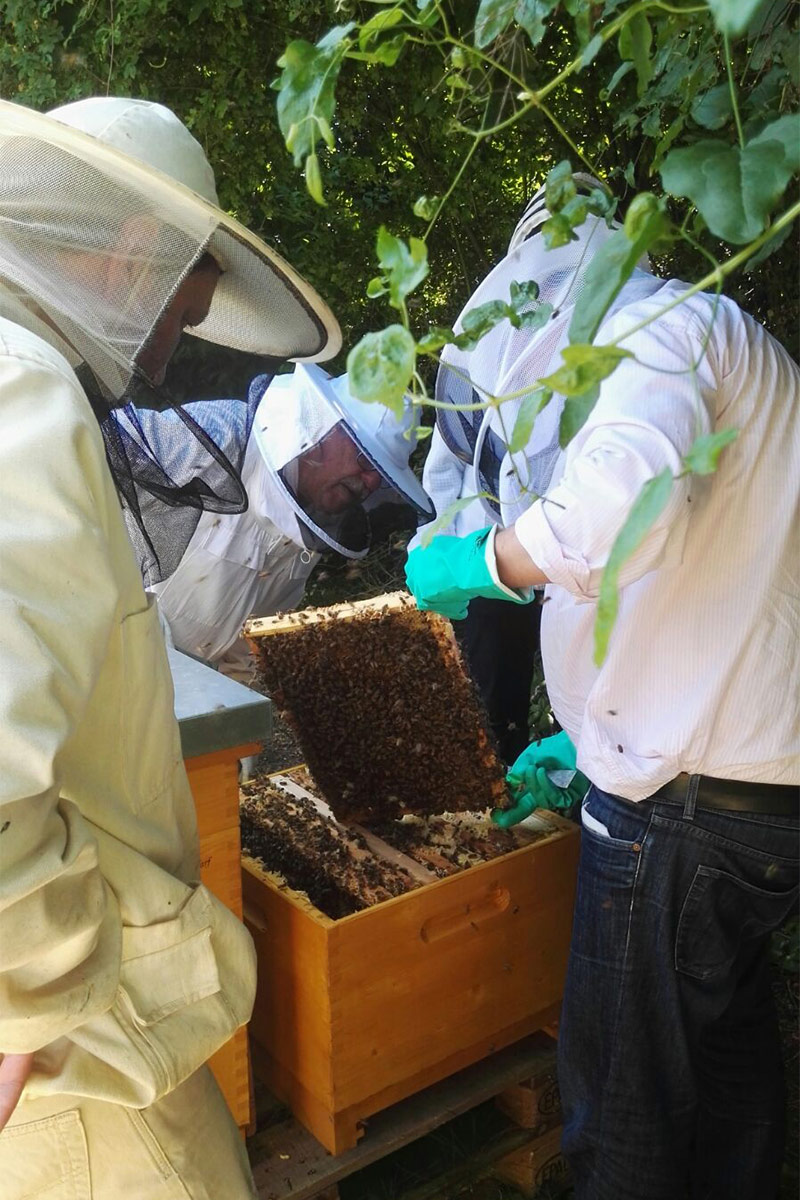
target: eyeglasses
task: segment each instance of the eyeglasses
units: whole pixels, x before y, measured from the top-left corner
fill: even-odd
[[[356,459],[356,465],[359,471],[365,472],[370,471],[375,471],[376,468],[370,459],[362,452],[358,452]]]

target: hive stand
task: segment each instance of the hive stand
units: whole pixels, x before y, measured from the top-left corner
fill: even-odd
[[[269,1094],[259,1100],[259,1131],[248,1139],[247,1146],[259,1200],[319,1200],[335,1195],[335,1184],[436,1129],[482,1103],[533,1081],[553,1077],[555,1057],[554,1042],[548,1035],[533,1034],[368,1119],[363,1138],[353,1149],[333,1158],[294,1118],[283,1116],[271,1120]],[[561,1182],[567,1175],[558,1147],[561,1130],[551,1122],[512,1128],[482,1160],[484,1171],[513,1183],[531,1196],[542,1181]]]
[[[271,731],[271,701],[184,654],[168,650],[175,691],[175,710],[179,725],[183,754],[196,809],[200,847],[202,883],[241,919],[242,915],[241,862],[238,779],[240,759],[259,752]],[[252,1125],[252,1114],[250,1069],[246,1027],[241,1029],[208,1061],[238,1126],[243,1133]]]

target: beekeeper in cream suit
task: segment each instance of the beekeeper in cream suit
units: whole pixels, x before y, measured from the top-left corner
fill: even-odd
[[[252,678],[252,659],[241,632],[247,616],[267,616],[299,606],[309,577],[322,552],[331,549],[351,560],[361,560],[370,549],[370,512],[383,503],[409,504],[423,520],[431,519],[434,508],[407,461],[415,445],[416,414],[409,396],[400,418],[382,405],[361,402],[351,394],[346,375],[331,379],[318,364],[297,364],[292,374],[254,378],[249,391],[258,404],[241,475],[249,497],[248,511],[238,514],[204,513],[176,571],[166,580],[152,587],[177,648],[215,664],[225,673],[247,682]],[[158,437],[158,424],[174,421],[174,414],[138,414],[152,444]],[[196,414],[198,420],[213,418],[214,402]]]
[[[195,814],[182,760],[164,644],[153,603],[148,602],[121,508],[138,505],[141,536],[155,556],[158,540],[146,497],[174,503],[181,496],[229,510],[244,495],[235,465],[207,444],[214,481],[176,479],[126,444],[113,418],[117,401],[136,376],[153,385],[153,404],[170,405],[160,388],[168,359],[185,327],[201,337],[275,358],[323,358],[339,348],[338,328],[324,305],[286,263],[218,208],[213,176],[201,148],[175,115],[157,104],[106,98],[77,102],[46,116],[0,101],[0,859],[0,1196],[5,1200],[44,1195],[53,1200],[154,1200],[169,1197],[239,1200],[254,1194],[242,1142],[204,1061],[249,1018],[254,992],[254,957],[249,936],[235,917],[200,884]]]

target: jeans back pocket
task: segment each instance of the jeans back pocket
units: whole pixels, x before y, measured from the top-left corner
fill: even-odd
[[[798,898],[798,884],[787,889],[773,890],[759,887],[723,870],[699,865],[682,906],[676,935],[675,962],[677,970],[702,982],[729,970],[746,942],[764,938],[780,925],[796,905]]]

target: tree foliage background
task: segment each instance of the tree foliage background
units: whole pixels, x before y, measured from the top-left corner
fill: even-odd
[[[347,350],[367,331],[391,320],[386,299],[368,300],[366,286],[376,273],[375,240],[381,224],[401,239],[422,235],[426,224],[412,213],[419,196],[442,196],[456,175],[472,142],[462,128],[500,126],[522,105],[504,70],[537,86],[553,78],[587,45],[593,60],[552,92],[546,103],[557,124],[536,111],[481,140],[429,239],[430,274],[408,299],[409,315],[420,324],[451,324],[470,292],[502,252],[527,196],[563,157],[577,165],[576,149],[603,172],[622,201],[640,190],[662,193],[658,171],[671,147],[722,137],[735,144],[737,118],[749,136],[798,105],[798,3],[729,0],[728,7],[749,14],[744,31],[729,46],[742,114],[732,113],[721,38],[712,20],[727,4],[566,0],[463,0],[405,5],[412,15],[435,9],[443,13],[452,36],[467,48],[459,53],[436,37],[410,39],[392,65],[393,25],[371,38],[372,61],[344,60],[338,80],[333,131],[335,150],[319,149],[326,206],[315,204],[283,142],[276,115],[278,60],[290,43],[317,43],[332,27],[355,20],[357,28],[399,5],[336,0],[110,0],[3,1],[0,5],[0,95],[42,109],[92,94],[124,94],[158,100],[177,110],[203,144],[217,173],[222,204],[278,248],[324,295],[341,321]],[[798,357],[797,243],[793,235],[757,269],[738,273],[725,287]],[[660,270],[692,282],[708,271],[705,248],[722,260],[732,251],[698,222],[695,246],[683,242],[655,261]],[[593,48],[596,31],[637,9],[624,34]],[[671,199],[671,212],[680,219],[683,209]],[[474,43],[488,37],[480,58]]]
[[[588,212],[573,185],[570,167],[582,166],[611,186],[611,193],[593,192],[588,210],[610,219],[616,201],[625,225],[595,258],[573,316],[562,366],[525,397],[484,397],[487,406],[513,399],[518,407],[510,441],[527,442],[537,413],[555,391],[566,397],[559,427],[562,446],[580,428],[625,349],[592,345],[602,316],[642,253],[649,253],[659,274],[729,291],[798,357],[797,181],[800,170],[800,0],[191,0],[179,6],[169,0],[1,0],[0,95],[42,109],[95,93],[158,99],[178,112],[203,144],[216,171],[222,204],[280,250],[325,296],[342,324],[343,338],[352,388],[362,398],[398,406],[407,387],[426,402],[439,348],[453,339],[452,323],[476,284],[500,257],[527,197],[547,179],[550,218],[543,233],[555,245],[569,240]],[[674,480],[668,470],[645,485],[616,540],[604,574],[596,625],[596,659],[601,661],[617,612],[617,571],[664,506]],[[459,337],[471,345],[501,319],[536,329],[550,315],[537,302],[535,284],[520,280],[507,303],[486,305]],[[710,473],[736,431],[724,430],[698,440],[683,460],[683,472]],[[226,391],[225,367],[209,381]]]

